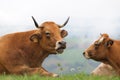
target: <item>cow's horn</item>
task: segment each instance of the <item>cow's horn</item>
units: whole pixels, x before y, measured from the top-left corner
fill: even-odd
[[[70,17],[68,17],[68,18],[63,25],[58,25],[60,29],[61,28],[64,27],[68,22]]]
[[[104,42],[102,41],[106,38],[103,37],[102,36],[98,42],[99,43]]]
[[[36,27],[39,28],[39,26],[34,17],[32,15],[32,18]]]

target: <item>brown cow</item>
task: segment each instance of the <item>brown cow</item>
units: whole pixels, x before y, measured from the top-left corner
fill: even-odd
[[[64,37],[67,36],[67,31],[63,30],[60,30],[60,28],[64,27],[67,23],[69,19],[69,17],[63,25],[59,25],[53,22],[45,22],[41,25],[39,26],[33,16],[32,18],[37,28],[38,29],[24,32],[19,32],[5,35],[0,38],[0,73],[13,74],[26,74],[30,75],[34,74],[38,74],[42,76],[46,76],[57,77],[58,75],[59,74],[50,73],[42,67],[42,64],[45,58],[49,56],[51,54],[61,54],[64,50],[66,47],[66,42],[64,41],[63,40]]]
[[[120,74],[120,41],[118,40],[111,39],[108,34],[101,34],[100,38],[97,40],[91,45],[90,46],[90,47],[86,49],[84,53],[83,53],[86,58],[89,59],[94,59],[94,60],[109,64],[110,65],[115,69],[119,76]]]
[[[113,69],[113,67],[108,64],[102,63],[100,64],[99,64],[97,68],[93,70],[91,74],[93,75],[104,76],[110,76],[117,75],[116,71]]]

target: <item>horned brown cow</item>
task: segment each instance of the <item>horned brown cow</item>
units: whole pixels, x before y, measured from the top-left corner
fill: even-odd
[[[89,59],[93,59],[97,61],[99,61],[110,65],[114,68],[112,69],[115,69],[117,74],[120,75],[120,40],[115,40],[110,38],[108,34],[104,33],[106,34],[101,34],[100,38],[97,40],[91,45],[89,45],[91,46],[87,48],[84,53],[83,53],[86,58]]]
[[[29,31],[24,32],[20,32],[8,34],[1,37],[0,38],[0,73],[13,74],[30,74],[30,75],[34,74],[38,74],[43,76],[47,76],[56,77],[59,75],[57,74],[51,73],[46,70],[42,67],[42,64],[45,58],[49,56],[51,54],[59,54],[63,53],[63,52],[66,47],[66,43],[63,39],[66,35],[67,37],[67,31],[63,30],[60,30],[60,28],[64,27],[67,23],[69,19],[69,17],[63,25],[59,25],[54,22],[45,22],[39,26],[33,16],[32,18],[37,28],[37,29]]]

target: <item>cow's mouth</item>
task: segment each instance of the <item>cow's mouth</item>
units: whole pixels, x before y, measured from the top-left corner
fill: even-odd
[[[66,47],[61,47],[57,49],[56,48],[56,52],[59,54],[63,53],[65,48]]]
[[[83,54],[86,59],[90,59],[90,56],[87,54],[89,53],[83,52]]]
[[[59,54],[63,53],[65,48],[66,48],[66,42],[62,41],[61,42],[57,42],[56,45],[55,49],[57,54]]]

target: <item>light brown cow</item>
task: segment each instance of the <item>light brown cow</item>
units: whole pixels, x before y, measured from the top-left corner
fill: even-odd
[[[118,40],[111,39],[108,34],[101,34],[100,38],[97,40],[91,45],[90,46],[90,47],[86,49],[84,53],[83,53],[86,58],[89,59],[94,59],[94,60],[109,64],[110,65],[115,69],[119,76],[120,74],[120,41]]]
[[[45,58],[49,56],[51,54],[61,54],[64,50],[66,47],[66,42],[64,41],[63,40],[64,37],[67,36],[67,31],[63,30],[60,30],[60,28],[64,27],[67,23],[69,19],[69,17],[63,25],[59,25],[53,22],[45,22],[39,26],[33,16],[32,18],[37,28],[38,29],[24,32],[19,32],[5,35],[0,38],[0,73],[13,74],[26,74],[30,75],[34,74],[38,74],[42,76],[47,76],[56,77],[59,75],[57,74],[51,73],[46,70],[42,67],[42,64]]]
[[[104,76],[110,76],[117,75],[116,71],[113,69],[113,67],[108,64],[102,63],[100,64],[99,64],[97,68],[93,70],[91,74],[93,75]]]

